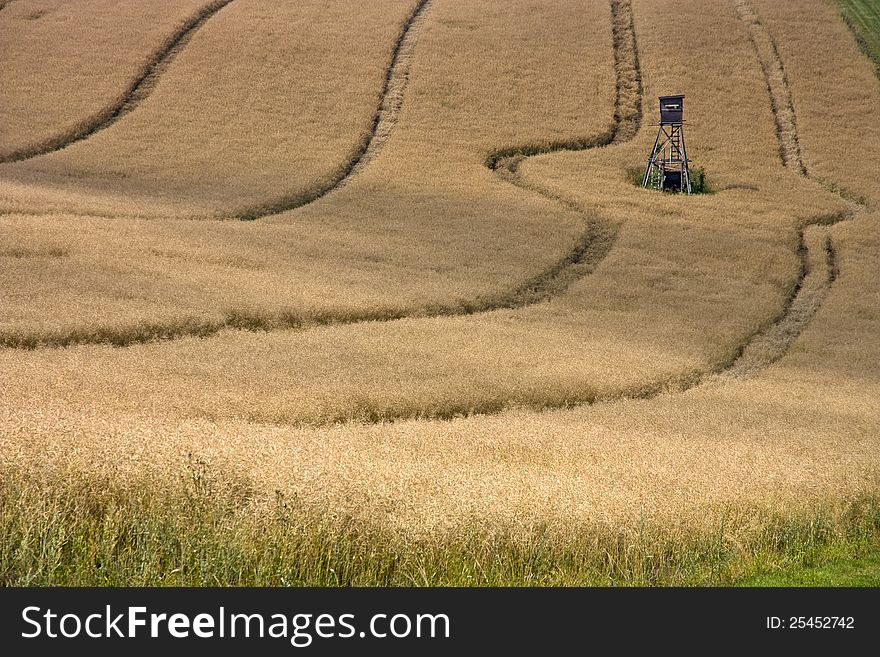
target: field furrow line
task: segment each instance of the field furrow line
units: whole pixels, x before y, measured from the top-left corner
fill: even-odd
[[[782,316],[754,337],[745,347],[731,366],[718,375],[727,380],[750,378],[783,356],[813,317],[826,296],[835,277],[836,265],[833,245],[825,227],[809,226],[801,232],[798,251],[801,259],[801,272],[793,293]]]
[[[108,106],[82,121],[66,132],[37,143],[6,153],[0,153],[0,163],[7,163],[25,160],[61,150],[75,143],[86,139],[112,125],[125,115],[133,110],[152,92],[160,78],[177,55],[199,29],[222,9],[234,0],[215,0],[203,7],[181,24],[149,58],[144,66],[134,77],[127,88]]]
[[[418,39],[433,0],[423,0],[416,7],[403,28],[394,49],[391,64],[388,69],[383,85],[380,104],[374,117],[369,140],[352,161],[345,175],[341,177],[335,187],[340,188],[344,186],[374,160],[383,149],[399,119],[410,75],[410,71]]]
[[[617,237],[619,225],[597,219],[576,203],[540,186],[528,183],[520,175],[519,168],[523,161],[534,156],[566,151],[580,151],[627,142],[637,134],[641,126],[642,114],[642,86],[631,0],[612,0],[610,4],[615,85],[612,122],[607,130],[597,135],[542,144],[527,144],[499,149],[489,156],[486,165],[505,181],[527,191],[538,194],[584,216],[585,229],[574,247],[559,264],[536,278],[532,285],[532,293],[536,300],[546,299],[563,292],[578,279],[592,272],[610,251]]]
[[[761,21],[755,9],[747,0],[734,0],[738,18],[747,26],[750,38],[755,49],[766,81],[780,149],[780,156],[784,165],[803,175],[806,171],[801,156],[794,108],[787,79],[777,47],[771,35]]]
[[[284,197],[237,212],[235,218],[248,221],[284,213],[310,204],[345,186],[376,158],[385,145],[397,123],[403,102],[411,64],[421,28],[424,24],[433,0],[420,0],[403,24],[393,47],[390,62],[386,70],[377,108],[371,122],[370,128],[349,158],[330,179],[326,184],[295,196]]]

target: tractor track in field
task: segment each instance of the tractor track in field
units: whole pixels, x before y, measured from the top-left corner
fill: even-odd
[[[380,95],[380,100],[372,119],[370,129],[350,157],[326,184],[303,193],[278,199],[236,212],[234,218],[249,221],[276,215],[306,206],[345,186],[379,155],[391,134],[399,118],[418,37],[434,0],[419,0],[403,24],[393,47],[390,62],[386,70]]]
[[[486,165],[503,180],[526,191],[538,194],[584,216],[585,229],[575,246],[557,269],[545,273],[536,294],[538,298],[548,298],[564,292],[573,282],[592,272],[610,251],[618,235],[619,225],[601,220],[587,209],[572,201],[539,186],[527,183],[519,173],[519,166],[529,157],[567,151],[579,151],[625,143],[635,137],[641,128],[643,92],[631,0],[611,0],[611,14],[613,63],[615,74],[615,87],[613,116],[611,126],[603,133],[590,137],[539,144],[526,144],[497,150],[487,158]]]
[[[112,104],[80,122],[67,132],[47,139],[39,143],[5,153],[0,153],[0,163],[18,162],[61,150],[77,142],[84,140],[114,124],[121,118],[136,108],[153,90],[160,77],[193,36],[207,21],[234,0],[214,0],[200,9],[183,22],[163,43],[153,54],[124,91]]]
[[[765,78],[783,165],[795,174],[808,179],[845,200],[849,207],[846,212],[830,217],[821,217],[799,228],[797,238],[797,253],[800,263],[799,276],[780,316],[746,343],[735,361],[718,375],[723,379],[740,379],[752,376],[782,357],[806,327],[824,301],[837,277],[838,267],[830,227],[842,221],[851,220],[868,209],[866,205],[852,200],[810,175],[802,158],[794,105],[784,66],[775,41],[749,0],[733,0],[737,16],[745,25]]]

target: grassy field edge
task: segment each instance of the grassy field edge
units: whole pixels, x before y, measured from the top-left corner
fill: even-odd
[[[413,536],[369,521],[311,509],[295,497],[277,494],[273,502],[260,501],[246,481],[214,471],[195,461],[172,477],[146,477],[124,482],[111,475],[59,470],[30,470],[17,466],[3,469],[0,494],[0,586],[458,586],[633,585],[640,586],[769,585],[880,585],[880,492],[846,500],[826,500],[795,511],[775,511],[737,506],[700,516],[700,525],[669,527],[646,519],[629,526],[507,526],[474,519],[430,536]]]
[[[880,6],[870,0],[837,0],[843,20],[852,33],[860,49],[874,64],[876,74],[880,77]]]

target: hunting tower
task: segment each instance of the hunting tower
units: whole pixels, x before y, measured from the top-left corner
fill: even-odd
[[[691,194],[691,186],[683,129],[683,95],[659,96],[660,110],[659,131],[649,158],[643,181],[643,187],[682,192]]]

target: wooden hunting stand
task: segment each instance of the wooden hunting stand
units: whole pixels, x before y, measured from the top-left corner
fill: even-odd
[[[660,116],[659,131],[649,158],[643,181],[643,187],[688,193],[692,192],[683,129],[683,95],[659,96],[660,108]]]

